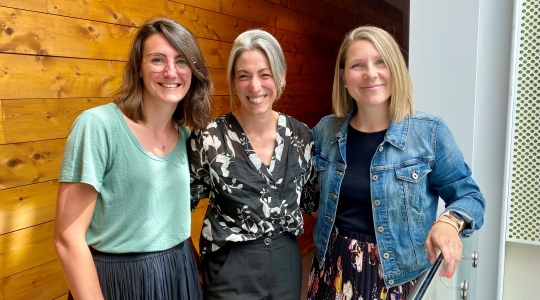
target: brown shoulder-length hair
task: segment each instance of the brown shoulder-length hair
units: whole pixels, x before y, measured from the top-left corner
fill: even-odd
[[[213,86],[208,68],[195,37],[187,28],[172,20],[164,18],[156,18],[148,21],[137,30],[128,59],[123,72],[123,80],[121,86],[113,95],[115,103],[126,116],[135,121],[145,121],[145,116],[142,108],[144,87],[140,73],[143,60],[142,56],[146,39],[155,34],[163,34],[166,38],[185,58],[192,72],[191,85],[189,90],[182,101],[178,105],[173,117],[179,125],[187,125],[196,129],[205,126],[211,118]]]
[[[337,117],[345,117],[353,108],[353,100],[347,91],[341,73],[346,61],[346,55],[349,48],[353,43],[359,40],[366,40],[371,42],[381,55],[390,71],[392,84],[389,112],[391,119],[395,122],[399,122],[408,114],[414,114],[413,91],[411,81],[405,61],[398,45],[393,37],[383,29],[371,26],[361,26],[351,31],[345,36],[338,53],[335,68],[332,97],[332,102],[333,110]]]

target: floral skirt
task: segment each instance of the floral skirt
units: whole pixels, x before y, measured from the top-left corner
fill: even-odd
[[[411,291],[415,280],[390,288],[386,288],[382,276],[382,270],[375,237],[339,229],[339,234],[335,231],[331,236],[323,267],[319,268],[318,260],[314,256],[308,286],[308,300],[347,300],[351,299],[358,300],[404,300]]]

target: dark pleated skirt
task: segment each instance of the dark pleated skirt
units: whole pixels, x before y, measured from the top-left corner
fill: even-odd
[[[385,299],[392,300],[405,300],[412,289],[414,281],[409,282],[389,289],[385,287],[375,236],[361,234],[339,229],[339,233],[335,232],[331,235],[323,267],[319,268],[318,260],[314,256],[308,286],[308,300],[315,300],[339,299],[346,300],[352,299],[373,300]]]
[[[102,292],[105,300],[170,300],[175,299],[202,300],[202,293],[196,263],[188,241],[185,241],[169,250],[147,253],[108,254],[90,248],[96,268]],[[71,292],[67,299],[73,299]]]

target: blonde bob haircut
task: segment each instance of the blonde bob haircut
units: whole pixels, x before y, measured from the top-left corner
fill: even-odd
[[[355,42],[361,40],[366,40],[371,42],[379,52],[390,71],[391,77],[392,88],[390,100],[389,114],[392,121],[397,122],[401,121],[407,114],[414,114],[414,108],[412,92],[412,85],[406,64],[399,47],[393,37],[387,32],[382,29],[371,26],[361,26],[351,31],[345,36],[338,53],[335,68],[332,97],[332,104],[334,112],[337,117],[343,118],[347,116],[353,108],[353,100],[346,88],[342,77],[340,73],[344,68],[347,57],[346,56],[349,47]]]
[[[268,32],[258,29],[251,29],[240,34],[234,41],[228,62],[227,71],[228,85],[229,83],[230,100],[231,112],[235,107],[235,103],[233,94],[235,77],[235,68],[236,62],[239,56],[246,51],[251,50],[261,50],[266,56],[269,62],[272,75],[276,88],[277,93],[275,101],[277,101],[281,96],[285,88],[285,75],[287,68],[283,51],[278,41]]]

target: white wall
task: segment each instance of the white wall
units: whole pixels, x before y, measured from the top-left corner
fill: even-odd
[[[512,1],[506,0],[410,0],[410,22],[409,65],[415,91],[415,101],[417,108],[443,117],[450,127],[467,161],[472,168],[474,178],[479,185],[487,201],[484,227],[469,240],[465,242],[464,255],[469,255],[472,249],[477,248],[479,253],[479,264],[476,278],[471,281],[469,299],[490,300],[497,299],[497,276],[500,269],[499,260],[501,237],[501,227],[504,221],[502,217],[504,171],[509,77],[512,13]]]

